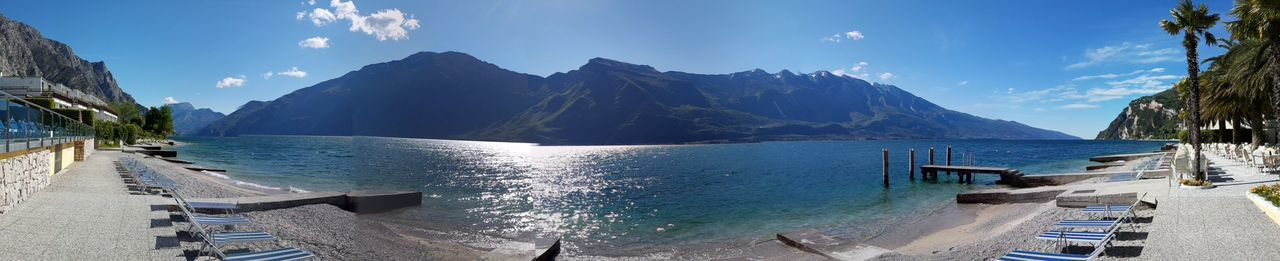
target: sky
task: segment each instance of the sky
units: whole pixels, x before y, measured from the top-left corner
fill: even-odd
[[[828,71],[875,82],[895,85],[944,107],[984,117],[1009,120],[1092,139],[1134,98],[1160,92],[1187,74],[1181,36],[1171,36],[1159,29],[1157,22],[1168,18],[1175,1],[1091,1],[620,1],[572,0],[526,1],[385,1],[373,0],[83,1],[0,0],[0,15],[37,27],[46,37],[69,44],[79,56],[92,61],[105,61],[123,89],[147,107],[182,101],[228,114],[249,100],[270,100],[371,64],[400,59],[420,51],[460,51],[513,71],[545,76],[578,68],[591,58],[599,57],[652,66],[659,70],[698,73],[731,73],[759,68],[773,73],[784,69],[806,73]],[[1229,22],[1230,0],[1201,1]],[[1223,53],[1221,48],[1200,46],[1201,59]],[[1220,25],[1211,31],[1227,38]]]

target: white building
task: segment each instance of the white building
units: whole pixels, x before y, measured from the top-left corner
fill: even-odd
[[[95,119],[111,121],[118,121],[118,117],[108,103],[95,96],[84,93],[67,87],[61,84],[56,84],[39,77],[20,77],[11,76],[7,77],[0,77],[0,91],[21,98],[49,98],[53,100],[56,108],[81,109],[87,109],[95,112]]]

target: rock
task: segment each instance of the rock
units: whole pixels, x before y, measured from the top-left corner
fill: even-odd
[[[108,102],[122,102],[135,103],[134,99],[119,87],[111,72],[107,68],[104,62],[90,62],[77,56],[68,45],[43,37],[39,31],[28,25],[8,19],[0,14],[0,75],[42,77],[51,82],[64,84],[68,87],[99,97]]]

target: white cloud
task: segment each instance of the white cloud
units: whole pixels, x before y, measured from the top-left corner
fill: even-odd
[[[1072,103],[1074,104],[1069,104],[1057,107],[1059,109],[1093,109],[1098,108],[1101,106],[1095,104],[1077,103]]]
[[[1146,73],[1161,73],[1165,71],[1165,68],[1153,68],[1148,70],[1136,70],[1128,73],[1118,74],[1113,73],[1097,75],[1089,75],[1077,77],[1071,80],[1074,81],[1081,81],[1097,79],[1111,79],[1125,76],[1129,76]]]
[[[306,17],[307,13],[308,12],[302,11],[300,11],[296,13],[295,19],[300,21],[302,20]]]
[[[316,8],[311,12],[307,15],[311,22],[316,26],[322,26],[331,23],[336,22],[337,18],[333,13],[326,9],[320,8]]]
[[[866,62],[859,62],[859,63],[851,68],[851,71],[856,72],[860,71],[866,68],[867,65],[868,67],[868,63]]]
[[[283,72],[277,73],[277,75],[285,76],[289,77],[298,78],[302,78],[306,77],[307,73],[307,72],[299,70],[297,67],[292,67],[291,69]]]
[[[822,41],[825,42],[829,42],[836,43],[841,42],[843,38],[842,38],[840,34],[837,33],[829,37],[826,37],[822,38]]]
[[[297,44],[301,47],[305,48],[320,49],[329,48],[330,46],[329,42],[329,38],[325,37],[313,37],[301,41]]]
[[[236,87],[240,87],[244,85],[248,80],[242,75],[234,77],[227,77],[217,82],[216,87],[219,88]]]
[[[316,3],[316,1],[314,0],[309,0],[306,2],[310,5],[315,5]]]
[[[961,81],[957,83],[959,85],[964,86],[968,84],[970,82],[967,80],[963,80],[965,81]]]
[[[856,30],[843,33],[836,33],[831,36],[822,38],[822,41],[825,42],[838,43],[847,38],[855,41],[864,39],[864,35],[859,31]]]
[[[1152,49],[1151,44],[1136,44],[1124,42],[1118,45],[1104,46],[1100,48],[1092,49],[1086,49],[1084,55],[1084,60],[1068,65],[1066,69],[1074,69],[1087,67],[1098,64],[1118,62],[1123,63],[1133,63],[1148,64],[1180,60],[1182,52],[1180,49],[1172,48]]]
[[[864,36],[860,31],[854,31],[846,32],[845,34],[848,39],[855,40],[861,40],[865,37]]]
[[[857,78],[864,79],[868,78],[871,76],[867,73],[863,73],[858,75],[857,74]]]
[[[353,1],[330,0],[330,9],[317,8],[310,12],[299,12],[297,16],[297,20],[302,20],[305,13],[313,24],[320,26],[340,20],[346,20],[350,22],[349,31],[363,33],[374,36],[380,41],[391,40],[396,41],[409,38],[408,32],[421,27],[420,21],[411,14],[407,14],[397,9],[385,9],[366,15],[360,13]]]
[[[165,97],[163,100],[163,104],[167,105],[179,103],[175,98],[171,97]]]
[[[894,76],[892,73],[886,72],[878,75],[879,78],[883,81],[888,81],[888,80],[893,78]]]
[[[1007,89],[1007,94],[1013,94],[1015,90],[1016,89],[1011,87]]]
[[[844,76],[849,75],[842,69],[836,69],[830,72],[833,74],[839,76]]]
[[[264,79],[269,79],[274,76],[283,76],[297,78],[304,78],[308,73],[300,70],[296,67],[292,67],[291,69],[281,72],[275,72],[269,71],[262,74]]]

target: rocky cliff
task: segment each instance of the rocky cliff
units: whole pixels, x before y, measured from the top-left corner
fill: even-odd
[[[1109,126],[1095,137],[1099,140],[1124,140],[1147,139],[1176,139],[1180,121],[1177,117],[1184,104],[1174,88],[1153,95],[1141,97],[1134,100],[1111,122]]]
[[[111,72],[107,68],[104,62],[91,62],[77,56],[68,45],[43,37],[41,33],[29,25],[10,20],[0,14],[0,76],[21,76],[42,77],[54,83],[60,83],[83,92],[94,95],[108,102],[120,102],[135,103],[134,99],[119,87]]]

